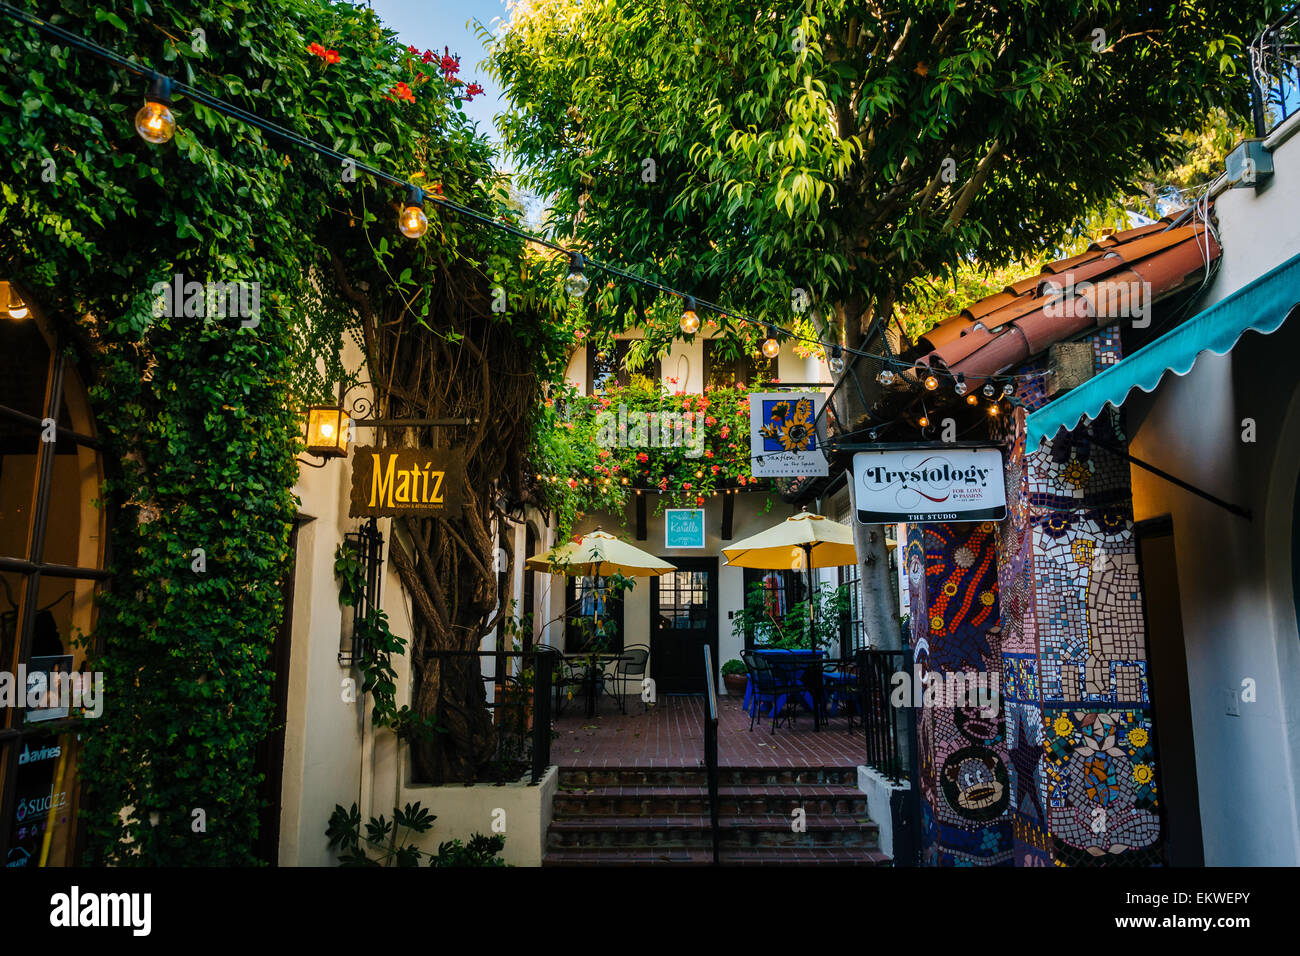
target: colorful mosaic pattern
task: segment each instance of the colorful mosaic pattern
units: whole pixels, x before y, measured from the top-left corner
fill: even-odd
[[[925,863],[944,866],[1007,865],[1013,863],[1010,812],[1012,804],[1011,770],[1007,754],[1004,715],[999,705],[987,711],[971,706],[929,706],[922,709],[918,723]],[[923,675],[945,676],[973,672],[1000,686],[1002,658],[998,592],[998,527],[992,523],[947,523],[909,528],[907,555],[911,589],[914,655]]]

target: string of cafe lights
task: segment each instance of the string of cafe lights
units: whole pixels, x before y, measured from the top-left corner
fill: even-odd
[[[736,312],[608,263],[601,262],[443,196],[427,193],[418,185],[372,165],[315,142],[189,84],[175,81],[162,73],[1,0],[1,14],[148,80],[143,106],[135,114],[134,126],[141,139],[158,146],[172,139],[177,124],[171,110],[173,94],[180,94],[210,109],[254,127],[285,142],[325,158],[332,159],[406,192],[398,216],[398,228],[407,238],[418,239],[428,231],[427,201],[471,220],[567,256],[570,269],[564,285],[569,296],[582,297],[590,286],[587,269],[597,270],[680,299],[684,308],[678,324],[684,334],[691,335],[700,329],[699,309],[763,329],[764,337],[759,350],[769,359],[779,354],[781,337],[804,342],[825,350],[830,371],[838,376],[844,371],[844,356],[848,354],[882,363],[876,380],[885,387],[910,375],[929,392],[939,388],[939,374],[952,379],[954,391],[960,396],[967,394],[964,376],[838,343],[829,344],[775,323]],[[1002,381],[1026,376],[1004,374],[995,377]],[[992,397],[993,384],[985,384],[984,395]],[[1010,395],[1013,385],[1004,384],[1004,393]]]

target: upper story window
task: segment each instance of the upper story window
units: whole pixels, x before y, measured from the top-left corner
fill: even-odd
[[[626,386],[630,383],[632,373],[628,369],[626,363],[628,351],[633,340],[622,339],[616,340],[612,348],[587,346],[587,369],[588,395],[596,395],[603,391],[611,384]],[[637,372],[655,381],[661,381],[662,375],[660,359],[655,358],[649,367],[644,367]]]
[[[778,359],[769,360],[764,357],[755,358],[751,352],[731,357],[714,339],[703,342],[705,379],[708,385],[716,386],[750,385],[759,379],[770,381],[778,377]]]

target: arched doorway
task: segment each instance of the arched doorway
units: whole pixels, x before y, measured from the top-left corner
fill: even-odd
[[[99,503],[103,467],[85,387],[63,338],[22,290],[0,281],[0,705],[0,830],[0,857],[6,867],[69,865],[77,861],[78,744],[70,729],[78,703],[91,716],[105,703],[85,667],[85,648],[78,643],[93,632],[96,592],[104,578],[105,517]]]

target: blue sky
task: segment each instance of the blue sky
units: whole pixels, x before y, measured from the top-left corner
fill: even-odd
[[[396,30],[401,41],[420,50],[433,49],[441,53],[444,46],[460,56],[462,78],[467,82],[477,82],[485,88],[485,94],[465,105],[465,111],[478,125],[479,129],[495,142],[499,140],[492,117],[504,109],[500,89],[480,64],[485,57],[483,46],[469,23],[477,19],[492,28],[494,18],[508,18],[505,0],[370,0],[369,4],[389,28]]]

